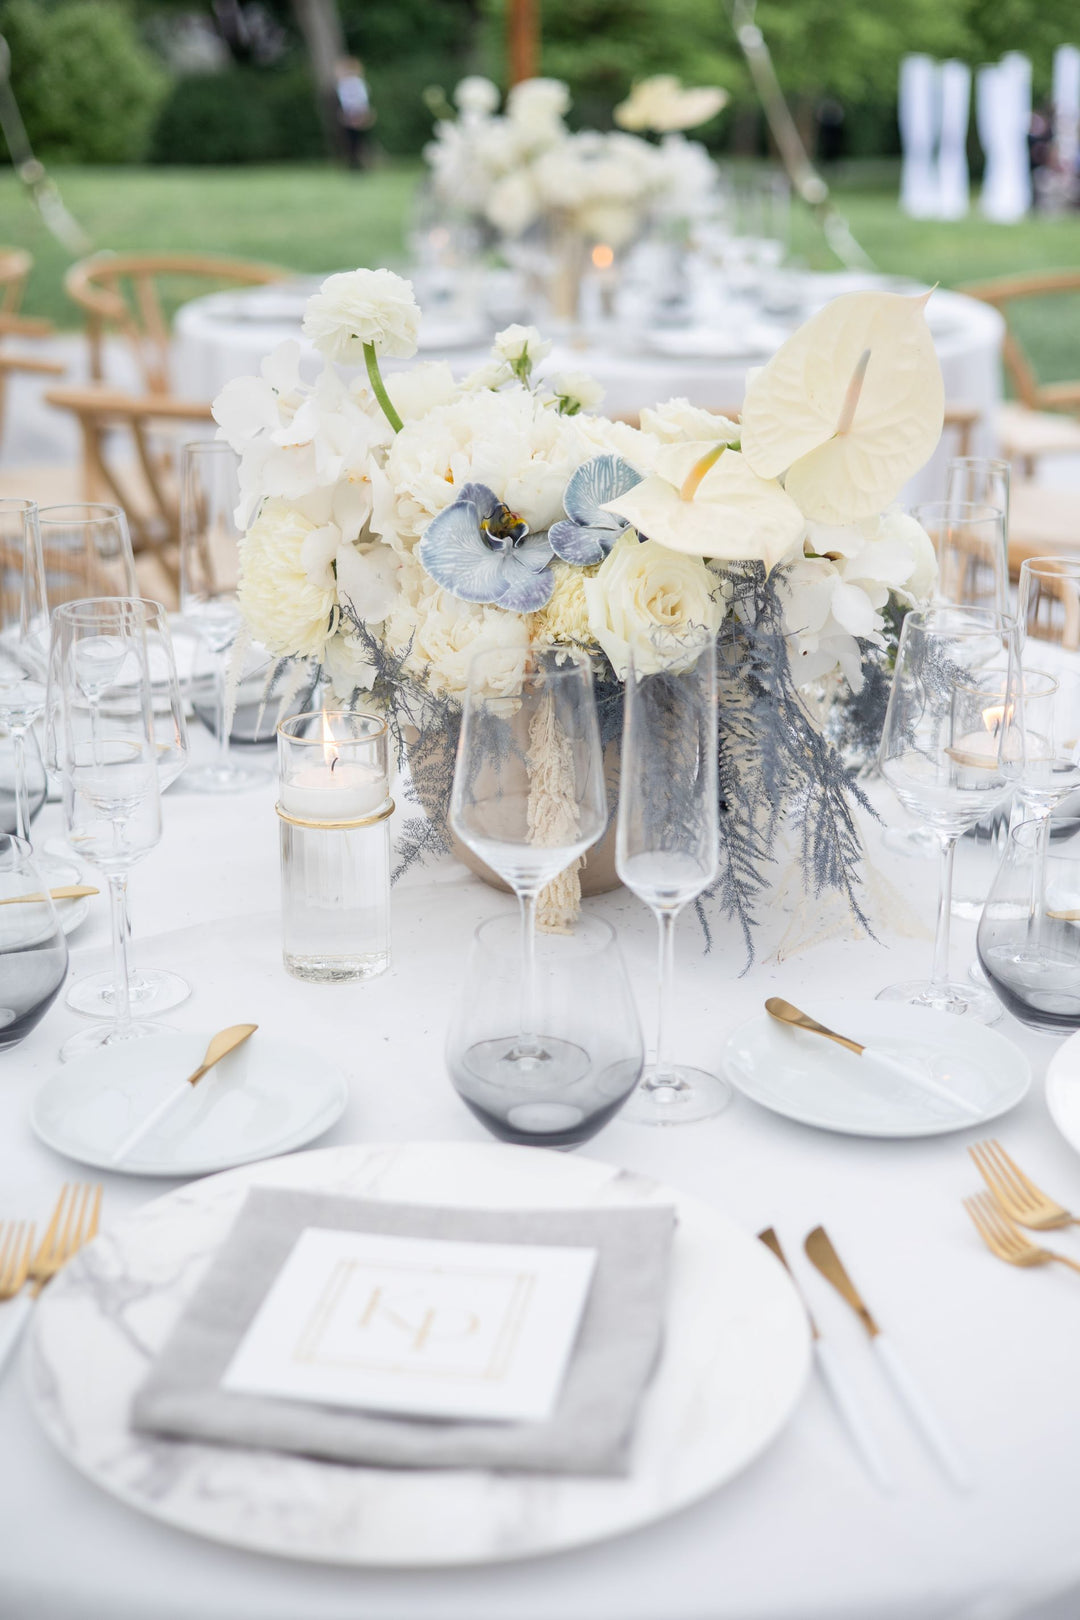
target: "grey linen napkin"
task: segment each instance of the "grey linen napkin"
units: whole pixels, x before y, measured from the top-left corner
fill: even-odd
[[[250,1190],[233,1227],[133,1401],[132,1426],[140,1432],[303,1454],[342,1462],[416,1468],[483,1468],[576,1474],[627,1474],[634,1419],[659,1353],[675,1214],[670,1207],[493,1211],[428,1207],[280,1189]],[[455,1421],[393,1416],[225,1390],[219,1384],[235,1351],[302,1230],[311,1227],[449,1240],[596,1248],[598,1260],[574,1350],[553,1415],[544,1423]]]

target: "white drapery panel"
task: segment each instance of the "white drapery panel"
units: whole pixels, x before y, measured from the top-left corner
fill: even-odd
[[[1031,207],[1032,194],[1027,141],[1031,118],[1031,63],[1021,52],[1009,52],[998,63],[980,68],[977,80],[976,115],[979,137],[986,159],[980,202],[981,211],[987,218],[1000,223],[1011,223],[1023,218]]]
[[[939,205],[939,175],[935,160],[941,121],[941,77],[939,65],[930,56],[912,53],[901,60],[898,116],[902,145],[901,208],[913,218],[931,218],[937,216]]]

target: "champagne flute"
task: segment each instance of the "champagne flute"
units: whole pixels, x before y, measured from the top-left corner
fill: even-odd
[[[666,1050],[672,1023],[675,924],[680,911],[715,880],[719,868],[718,721],[714,639],[693,634],[652,647],[644,659],[631,657],[626,679],[615,864],[622,882],[653,911],[659,930],[657,1053],[621,1114],[636,1123],[666,1125],[700,1120],[719,1113],[731,1099],[730,1087],[713,1073],[672,1063]]]
[[[107,622],[111,602],[116,604],[113,614],[119,624],[129,617],[142,623],[146,643],[151,693],[151,713],[160,788],[163,793],[185,769],[188,757],[187,724],[167,615],[161,604],[145,599],[106,599],[100,604],[102,625]],[[162,969],[135,968],[129,974],[129,993],[133,1015],[143,1017],[165,1011],[181,1003],[192,993],[190,983],[178,973]],[[115,1013],[117,990],[112,970],[78,977],[70,987],[65,1003],[74,1010],[87,1016],[111,1019]],[[64,635],[73,621],[70,615],[64,619]],[[125,926],[130,935],[130,921],[125,914]]]
[[[481,1080],[514,1086],[525,1078],[533,1094],[539,1081],[549,1078],[553,1089],[587,1073],[592,1059],[579,1045],[537,1028],[535,958],[536,906],[542,888],[580,858],[605,830],[607,815],[602,756],[591,669],[586,659],[578,655],[509,653],[497,649],[475,655],[469,667],[450,808],[450,825],[458,837],[511,887],[519,899],[521,959],[517,1031],[484,1039],[469,1049],[464,1061]]]
[[[229,445],[217,440],[200,440],[183,445],[181,463],[181,610],[215,658],[218,754],[215,763],[190,768],[187,777],[188,786],[202,792],[233,792],[266,782],[268,773],[231,759],[229,749],[228,656],[244,623],[238,601],[240,529],[234,516],[240,502],[239,458]]]
[[[1025,657],[1029,657],[1032,642],[1056,644],[1066,651],[1080,650],[1080,558],[1044,556],[1027,559],[1021,564],[1017,595],[1017,623]]]
[[[61,782],[64,819],[69,845],[106,876],[110,895],[113,942],[115,1002],[111,1021],[74,1036],[61,1050],[62,1059],[161,1033],[162,1025],[132,1019],[129,989],[126,890],[131,867],[159,843],[161,832],[160,789],[145,614],[141,603],[120,598],[64,604],[56,610],[49,658],[51,693],[49,709]]]
[[[138,590],[131,539],[126,517],[120,506],[99,503],[41,506],[24,567],[20,638],[20,660],[29,673],[43,682],[46,678],[50,643],[51,615],[60,604],[78,600],[105,597],[138,597]]]
[[[1006,802],[1023,770],[1023,703],[1015,619],[992,610],[941,605],[908,614],[903,624],[879,756],[880,771],[906,808],[923,820],[937,838],[942,865],[934,961],[929,980],[905,982],[881,990],[878,999],[897,1000],[993,1023],[1000,1014],[999,1003],[981,987],[949,978],[949,942],[953,861],[959,835]],[[989,668],[988,646],[997,647],[997,666]]]

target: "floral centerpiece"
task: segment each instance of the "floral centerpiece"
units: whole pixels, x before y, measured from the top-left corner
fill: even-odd
[[[426,811],[406,824],[400,864],[447,845],[446,815],[459,713],[470,660],[479,650],[503,651],[508,692],[529,649],[584,649],[594,657],[603,739],[617,747],[627,663],[648,669],[659,631],[715,630],[721,645],[720,777],[727,862],[714,899],[742,922],[746,941],[781,828],[798,830],[809,889],[839,888],[859,914],[854,804],[862,794],[840,754],[815,725],[803,691],[826,676],[845,685],[855,730],[884,692],[899,613],[931,592],[936,570],[929,537],[889,504],[937,444],[943,417],[943,385],[920,299],[868,291],[839,297],[803,326],[750,381],[739,423],[677,399],[642,411],[638,428],[591,413],[596,391],[584,378],[542,375],[548,348],[535,328],[512,327],[497,336],[490,364],[460,382],[441,361],[382,375],[379,357],[414,354],[419,315],[409,283],[383,269],[332,275],[308,303],[303,330],[326,359],[314,383],[301,381],[299,344],[283,343],[264,363],[261,376],[231,381],[213,405],[221,434],[241,455],[242,608],[251,633],[274,653],[318,659],[338,697],[381,706],[411,770],[412,794]],[[572,877],[551,904],[565,919],[576,907]]]
[[[601,243],[611,255],[626,247],[651,223],[692,218],[706,203],[716,184],[716,172],[704,146],[687,140],[681,131],[712,118],[727,98],[719,88],[683,89],[678,80],[664,75],[639,84],[615,113],[621,129],[571,131],[565,120],[570,108],[569,88],[560,81],[537,78],[514,85],[501,112],[499,91],[491,81],[475,76],[462,80],[455,91],[456,114],[447,106],[425,151],[435,196],[447,210],[471,217],[509,243],[530,234],[543,236],[539,257],[548,264],[549,300],[559,316],[572,316],[589,248]],[[658,145],[643,137],[648,130],[663,134]]]

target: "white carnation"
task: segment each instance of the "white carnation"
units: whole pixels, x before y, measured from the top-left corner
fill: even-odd
[[[302,513],[280,500],[267,501],[255,522],[239,545],[241,574],[238,597],[242,613],[255,638],[276,656],[322,657],[337,600],[332,581],[329,588],[311,577],[304,555],[305,544],[318,527]]]
[[[328,359],[348,363],[362,363],[365,344],[372,344],[379,355],[407,358],[416,353],[420,315],[411,283],[387,269],[362,269],[330,275],[307,303],[302,331]]]

